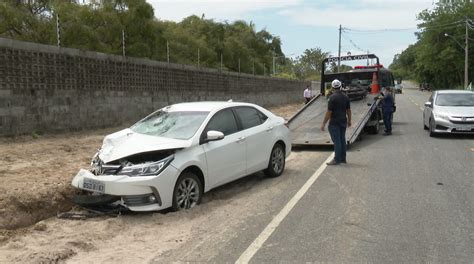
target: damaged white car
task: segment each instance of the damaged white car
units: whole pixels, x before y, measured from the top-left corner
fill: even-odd
[[[93,158],[90,170],[81,169],[71,182],[73,186],[91,193],[116,196],[122,205],[133,211],[142,211],[159,210],[171,207],[175,210],[188,209],[199,204],[204,193],[216,187],[250,174],[263,170],[269,177],[276,177],[283,173],[285,166],[285,159],[291,152],[290,132],[286,126],[283,118],[276,116],[267,110],[254,104],[230,102],[197,102],[176,104],[161,109],[151,114],[131,127],[105,137],[102,147]]]

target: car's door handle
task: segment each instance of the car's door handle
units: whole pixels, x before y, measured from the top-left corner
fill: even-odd
[[[273,126],[271,126],[267,128],[266,131],[269,132],[273,130]]]
[[[236,141],[237,143],[241,143],[245,141],[247,139],[244,137],[239,137]]]

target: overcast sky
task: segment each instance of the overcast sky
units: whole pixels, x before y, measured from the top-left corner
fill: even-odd
[[[147,0],[154,8],[156,17],[163,20],[170,20],[178,22],[184,18],[193,14],[200,16],[204,14],[207,19],[213,19],[220,22],[225,21],[231,22],[237,20],[253,21],[257,30],[266,29],[273,34],[281,38],[283,51],[288,57],[300,56],[305,49],[318,47],[337,56],[338,38],[338,29],[340,24],[345,28],[359,30],[369,30],[365,32],[346,30],[342,35],[342,55],[350,51],[353,55],[369,51],[379,56],[382,64],[388,66],[392,61],[394,55],[401,52],[409,45],[416,41],[414,34],[418,22],[415,17],[421,10],[433,8],[436,1],[430,0],[298,0]],[[391,29],[386,31],[369,31],[380,29]]]

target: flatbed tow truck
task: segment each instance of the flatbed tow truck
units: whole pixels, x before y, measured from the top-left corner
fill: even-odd
[[[288,120],[288,125],[292,133],[292,146],[333,146],[328,130],[322,132],[320,128],[327,110],[326,85],[336,79],[340,80],[347,89],[352,85],[358,86],[358,91],[362,87],[374,95],[379,93],[376,82],[380,82],[379,88],[388,87],[394,87],[394,80],[391,72],[381,66],[378,57],[373,54],[368,54],[364,55],[359,55],[339,57],[332,57],[324,59],[322,63],[321,83],[320,92],[307,104]],[[358,100],[351,100],[352,122],[352,126],[347,128],[346,132],[347,144],[350,145],[360,138],[364,130],[371,134],[378,134],[382,115],[379,105],[381,100],[374,99],[374,96],[368,96],[366,93],[362,95],[358,94]],[[376,59],[377,63],[373,66],[356,66],[354,70],[342,73],[325,73],[325,67],[326,63],[341,61],[363,60]]]

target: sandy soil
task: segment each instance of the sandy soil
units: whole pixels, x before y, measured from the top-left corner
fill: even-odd
[[[229,190],[217,191],[206,197],[219,196],[209,204],[203,199],[203,205],[190,212],[137,214],[130,213],[116,217],[102,217],[90,219],[86,221],[61,220],[54,217],[57,213],[68,211],[74,208],[73,199],[75,191],[70,185],[70,181],[80,167],[88,167],[90,159],[100,145],[104,136],[122,128],[120,127],[91,131],[39,136],[24,136],[16,138],[0,138],[0,177],[2,182],[0,189],[0,263],[60,263],[65,261],[69,263],[116,262],[124,263],[149,261],[152,257],[181,245],[187,241],[193,230],[205,228],[209,223],[209,219],[222,219],[221,224],[226,225],[230,224],[226,219],[233,218],[237,224],[246,214],[235,209],[238,205],[226,202]],[[269,109],[276,114],[288,118],[304,105],[297,103]],[[108,252],[104,243],[114,243],[115,247],[124,248],[125,252],[144,252],[138,256],[134,254],[128,259],[122,254],[116,257],[113,251]],[[265,177],[261,176],[230,190],[233,195],[254,186]],[[154,228],[157,234],[145,236],[148,228]],[[87,254],[100,248],[102,252],[100,256]],[[216,210],[214,205],[221,205],[226,207]],[[156,242],[161,246],[157,251]],[[150,242],[136,244],[131,242]]]
[[[211,257],[216,255],[221,246],[239,235],[236,231],[250,216],[254,216],[256,211],[263,212],[273,201],[268,198],[277,193],[281,193],[291,178],[276,180],[270,179],[259,173],[214,190],[204,196],[201,205],[188,211],[163,213],[134,213],[126,214],[115,217],[102,217],[76,221],[72,220],[63,220],[52,217],[37,223],[33,226],[10,232],[11,237],[0,243],[0,263],[152,263],[170,263],[166,258],[166,253],[178,250],[182,260],[188,258],[187,254],[195,250],[199,250],[199,258],[193,257],[190,262],[208,263]],[[292,153],[288,160],[303,160],[307,153]],[[300,165],[287,162],[287,171],[294,171]]]
[[[0,242],[8,239],[13,231],[7,231],[31,225],[55,215],[59,212],[69,211],[73,206],[73,199],[75,191],[70,185],[71,179],[80,168],[88,167],[92,156],[100,145],[104,136],[120,129],[120,127],[92,131],[40,136],[24,136],[16,138],[0,138],[0,178],[2,183],[0,187]],[[304,105],[299,103],[269,108],[275,114],[288,118]]]

